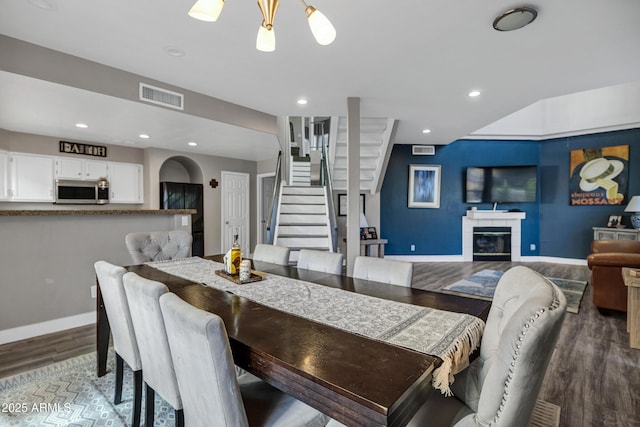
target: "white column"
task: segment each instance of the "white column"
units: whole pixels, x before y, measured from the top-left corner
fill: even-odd
[[[360,98],[350,96],[347,100],[347,198],[348,202],[347,221],[347,275],[352,276],[355,259],[360,253],[359,206],[360,178]]]

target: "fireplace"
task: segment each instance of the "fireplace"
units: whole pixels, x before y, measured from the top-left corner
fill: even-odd
[[[511,227],[473,227],[473,261],[511,261]]]

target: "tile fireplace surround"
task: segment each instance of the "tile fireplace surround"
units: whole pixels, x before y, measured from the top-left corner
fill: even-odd
[[[526,216],[526,212],[510,212],[498,210],[468,210],[466,216],[462,216],[462,248],[464,261],[473,261],[473,231],[474,227],[507,227],[511,228],[511,261],[521,261],[521,222]]]

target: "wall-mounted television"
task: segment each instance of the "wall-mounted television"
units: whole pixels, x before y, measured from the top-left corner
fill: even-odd
[[[485,167],[468,167],[466,171],[465,203],[503,203],[526,202],[536,202],[537,188],[537,166],[507,166]]]

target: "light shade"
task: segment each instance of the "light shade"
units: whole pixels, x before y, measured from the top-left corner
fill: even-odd
[[[224,5],[224,0],[198,0],[188,12],[189,16],[204,21],[212,22],[217,20],[221,12]]]
[[[308,19],[309,25],[313,35],[317,42],[321,45],[327,45],[332,43],[335,39],[336,35],[336,31],[331,22],[327,19],[325,15],[318,11],[312,6],[307,6],[305,9],[305,13]]]
[[[640,212],[640,196],[633,196],[625,209],[625,212]]]
[[[256,42],[256,48],[261,51],[266,52],[271,52],[275,50],[275,43],[276,43],[274,30],[272,27],[269,31],[265,26],[261,25],[258,32]]]

